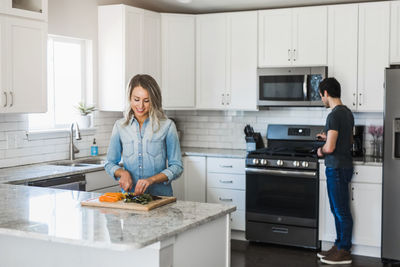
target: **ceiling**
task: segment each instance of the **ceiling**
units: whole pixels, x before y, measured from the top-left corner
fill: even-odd
[[[224,12],[228,11],[251,10],[267,9],[276,8],[321,5],[340,3],[349,3],[370,2],[365,0],[125,0],[124,3],[134,6],[159,12],[180,13],[187,13],[196,14],[203,13]],[[379,0],[384,1],[386,0]]]

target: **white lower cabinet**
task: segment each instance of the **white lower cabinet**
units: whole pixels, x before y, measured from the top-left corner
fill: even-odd
[[[119,192],[120,190],[119,183],[111,177],[104,171],[97,171],[95,172],[85,173],[86,179],[86,191],[91,192]]]
[[[187,156],[183,158],[184,170],[184,200],[187,201],[206,202],[206,157],[202,156]]]
[[[373,256],[380,257],[381,233],[381,219],[382,197],[382,166],[377,166],[354,165],[354,173],[350,187],[350,202],[353,219],[353,234],[352,238],[353,246],[352,250],[354,254]],[[334,242],[336,238],[336,233],[334,219],[330,209],[325,172],[325,166],[320,165],[320,191],[319,224],[319,239],[322,241]]]
[[[237,210],[231,214],[231,229],[243,231],[245,230],[245,159],[219,158],[207,157],[207,202],[210,203],[231,204],[236,206]]]

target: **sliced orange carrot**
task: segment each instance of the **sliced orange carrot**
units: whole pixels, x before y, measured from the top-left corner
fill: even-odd
[[[110,196],[103,195],[99,197],[99,201],[102,202],[116,202],[120,200],[119,198]]]

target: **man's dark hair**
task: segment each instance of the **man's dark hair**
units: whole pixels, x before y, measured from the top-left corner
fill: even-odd
[[[341,94],[341,88],[340,84],[335,78],[331,77],[323,79],[319,85],[319,90],[322,95],[324,95],[324,91],[327,91],[329,95],[330,96],[334,98],[340,98]]]

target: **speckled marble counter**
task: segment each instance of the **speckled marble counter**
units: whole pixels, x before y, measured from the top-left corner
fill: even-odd
[[[31,181],[41,179],[53,178],[62,176],[67,175],[71,175],[104,170],[104,165],[99,164],[99,165],[72,166],[67,166],[57,165],[57,163],[62,162],[67,162],[67,160],[62,161],[48,162],[37,164],[24,165],[16,167],[0,168],[0,184],[5,183],[16,183],[26,181]],[[106,156],[99,156],[101,157],[96,157],[96,159],[104,159]],[[77,159],[77,161],[86,159],[81,157],[81,159]],[[89,158],[94,160],[94,157]]]
[[[182,154],[186,156],[200,156],[215,157],[236,158],[245,158],[247,154],[246,150],[230,149],[205,148],[186,147],[182,147],[181,150]]]
[[[56,242],[119,250],[140,248],[183,232],[219,218],[236,210],[236,206],[228,205],[179,201],[147,212],[131,211],[116,209],[81,207],[80,201],[99,196],[101,194],[84,192],[23,186],[0,184],[0,234],[19,236]]]
[[[381,158],[375,158],[371,156],[364,156],[366,157],[358,158],[354,158],[353,160],[353,164],[356,165],[376,166],[383,166],[383,163]],[[324,159],[319,159],[319,163],[323,164],[324,163]]]

